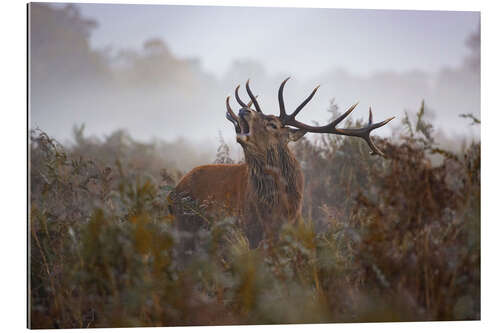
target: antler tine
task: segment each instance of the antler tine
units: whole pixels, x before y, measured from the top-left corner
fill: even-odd
[[[288,115],[285,108],[283,94],[284,87],[286,83],[290,78],[291,77],[287,77],[281,84],[278,92],[278,96],[280,111],[280,119],[287,121],[289,119],[295,119],[295,117],[303,108],[313,97],[317,91],[319,89],[320,85],[314,88],[312,92],[295,110],[292,114]]]
[[[235,127],[235,129],[237,133],[241,133],[241,127],[239,123],[239,119],[233,111],[229,103],[230,97],[229,95],[226,99],[226,106],[227,110],[226,115],[226,119],[227,119],[232,122]]]
[[[246,88],[247,92],[251,99],[255,107],[257,112],[262,113],[261,109],[257,101],[255,96],[253,94],[249,86],[249,80],[247,80],[246,84]]]
[[[353,112],[356,107],[359,103],[360,102],[357,102],[354,104],[346,111],[340,116],[331,123],[332,127],[334,128],[342,121],[352,112]]]
[[[234,120],[238,119],[238,117],[236,115],[233,111],[231,107],[229,102],[230,98],[230,96],[227,96],[226,101],[226,105],[227,111],[233,119]]]
[[[283,94],[283,90],[286,83],[290,78],[291,77],[287,77],[281,84],[278,93],[279,106],[280,110],[280,118],[286,118],[287,115],[284,103]]]
[[[243,102],[239,96],[238,91],[240,87],[240,85],[238,85],[235,90],[235,97],[237,101],[240,105],[240,106],[246,108],[244,107],[248,107],[248,105],[247,104]]]
[[[313,97],[319,88],[321,86],[319,85],[315,87],[310,95],[301,103],[291,115],[291,117],[295,117],[302,109]]]
[[[253,105],[253,101],[251,100],[247,103],[247,107],[249,108]],[[260,95],[255,95],[256,100],[259,96]]]
[[[241,99],[239,96],[238,92],[240,87],[240,85],[238,85],[235,90],[235,96],[237,100],[240,105],[240,106],[249,108],[253,105],[253,101],[251,100],[247,103],[245,104]],[[255,97],[257,100],[258,96],[258,95],[256,95]]]

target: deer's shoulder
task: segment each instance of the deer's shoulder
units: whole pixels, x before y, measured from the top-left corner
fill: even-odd
[[[246,164],[210,164],[196,167],[189,172],[183,177],[175,188],[176,192],[186,192],[191,195],[198,196],[215,195],[219,192],[236,192],[242,189],[247,179],[248,167]]]

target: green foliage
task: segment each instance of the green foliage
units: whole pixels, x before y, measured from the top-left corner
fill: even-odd
[[[250,250],[246,237],[232,218],[212,222],[198,232],[198,247],[188,260],[179,254],[180,233],[168,209],[167,195],[181,174],[158,157],[155,150],[134,141],[124,133],[115,133],[103,142],[84,138],[83,128],[75,129],[75,147],[63,147],[40,130],[31,132],[30,197],[30,292],[31,328],[42,328],[251,324],[480,319],[480,143],[472,143],[460,153],[449,152],[437,147],[432,137],[432,126],[422,119],[426,108],[422,102],[415,127],[405,118],[407,129],[398,142],[375,140],[388,157],[373,158],[365,144],[359,140],[324,135],[315,142],[301,140],[293,148],[305,174],[306,182],[302,219],[295,224],[284,224],[278,240]],[[194,214],[203,214],[203,207],[190,202]],[[437,154],[443,158],[440,164],[432,165],[430,157]],[[223,158],[229,156],[226,148],[220,148],[219,155]]]

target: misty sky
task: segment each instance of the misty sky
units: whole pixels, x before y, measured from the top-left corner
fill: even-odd
[[[234,88],[249,79],[265,113],[277,114],[277,91],[282,79],[293,76],[285,90],[285,102],[289,110],[298,105],[318,83],[322,85],[315,97],[299,115],[300,121],[326,123],[332,114],[326,112],[333,98],[341,112],[359,100],[359,106],[351,118],[367,120],[369,106],[373,108],[375,122],[396,115],[395,121],[376,131],[376,135],[387,136],[400,126],[406,111],[413,116],[424,99],[426,104],[426,116],[434,125],[437,132],[450,141],[458,142],[457,137],[480,137],[480,126],[473,127],[458,115],[471,113],[480,118],[480,13],[475,12],[269,8],[202,6],[77,4],[70,8],[63,4],[31,4],[30,111],[32,127],[38,127],[61,141],[71,139],[73,126],[85,125],[87,135],[106,136],[118,129],[126,129],[135,139],[147,141],[153,138],[172,140],[183,137],[191,141],[216,144],[219,133],[229,142],[235,144],[234,127],[225,118],[225,97],[231,95],[234,109]],[[96,25],[88,24],[88,20],[96,21]]]
[[[460,65],[467,52],[464,46],[465,37],[479,27],[479,12],[473,12],[321,9],[186,6],[77,4],[83,14],[98,20],[98,27],[91,36],[91,45],[98,48],[111,46],[115,49],[129,48],[138,49],[147,38],[159,37],[165,40],[174,54],[183,57],[199,57],[204,69],[218,76],[227,71],[233,59],[247,59],[256,60],[264,65],[266,69],[274,73],[288,72],[292,67],[300,77],[310,78],[332,68],[343,68],[354,74],[367,75],[379,71],[397,71],[420,70],[434,72],[445,66],[455,67]],[[307,66],[297,66],[296,58],[306,61]]]

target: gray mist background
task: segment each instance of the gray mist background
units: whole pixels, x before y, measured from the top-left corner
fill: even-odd
[[[265,8],[151,5],[57,4],[30,4],[30,86],[31,128],[39,127],[62,142],[71,142],[73,126],[85,124],[85,135],[106,136],[118,129],[126,129],[134,139],[183,142],[214,154],[220,132],[226,142],[234,143],[234,128],[225,118],[225,97],[233,94],[235,86],[250,78],[253,91],[257,94],[264,112],[278,114],[277,89],[282,80],[292,75],[285,91],[285,100],[289,110],[293,110],[318,83],[322,85],[315,97],[299,116],[301,121],[325,123],[331,115],[326,111],[333,97],[341,111],[360,100],[358,107],[351,117],[367,119],[368,107],[372,106],[375,122],[394,115],[398,118],[375,134],[388,137],[400,124],[405,111],[413,114],[424,99],[439,139],[446,145],[479,136],[479,126],[472,126],[458,114],[470,113],[480,118],[480,14],[475,12]],[[238,106],[232,97],[233,109]]]

